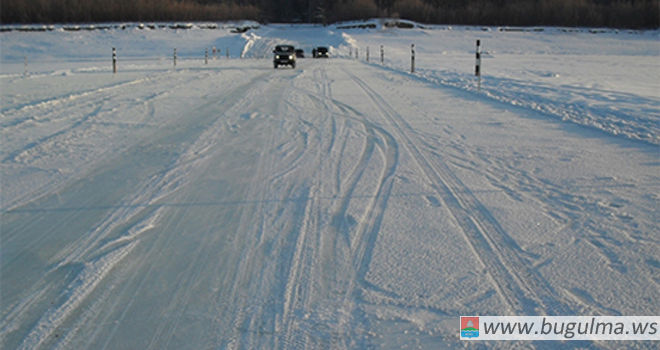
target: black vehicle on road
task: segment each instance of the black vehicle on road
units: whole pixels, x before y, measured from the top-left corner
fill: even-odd
[[[273,64],[274,62],[274,68],[278,68],[281,65],[289,65],[293,68],[295,68],[296,62],[296,57],[295,50],[294,46],[288,45],[277,45],[273,51],[274,55]]]
[[[329,56],[329,51],[327,47],[316,47],[318,48],[314,48],[312,52],[313,54],[313,58],[328,58]]]

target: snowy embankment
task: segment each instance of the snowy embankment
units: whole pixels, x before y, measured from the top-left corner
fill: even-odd
[[[655,80],[659,77],[660,65],[656,59],[660,54],[660,33],[656,31],[640,32],[634,31],[545,28],[515,30],[504,28],[439,27],[408,32],[394,29],[364,33],[360,31],[346,35],[351,46],[359,48],[363,60],[369,46],[372,62],[380,64],[380,45],[385,49],[384,65],[399,70],[410,71],[410,44],[416,44],[416,76],[433,83],[476,92],[478,88],[474,74],[476,39],[481,40],[482,62],[481,93],[493,99],[608,133],[660,145],[660,114],[659,87]],[[341,53],[349,54],[344,47]]]
[[[527,32],[458,27],[364,29],[310,26],[270,25],[235,34],[230,27],[177,29],[132,26],[92,31],[1,32],[1,114],[0,347],[25,349],[380,348],[441,348],[465,346],[458,339],[458,315],[657,315],[660,277],[658,204],[660,189],[658,66],[658,33],[547,29]],[[317,44],[331,47],[331,60],[300,59],[296,69],[273,70],[269,57],[275,43],[291,43],[309,53]],[[484,77],[479,92],[473,75],[475,39],[482,40]],[[554,347],[562,344],[496,342],[487,347]],[[581,346],[650,348],[655,344],[598,342]],[[111,47],[119,52],[119,73],[111,74]],[[416,47],[416,74],[408,73],[411,43]],[[180,55],[174,67],[173,48]]]

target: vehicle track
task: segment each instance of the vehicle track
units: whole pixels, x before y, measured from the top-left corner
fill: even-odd
[[[96,99],[96,95],[109,92],[116,93],[121,89],[130,86],[140,84],[147,82],[152,82],[154,78],[163,77],[165,73],[160,74],[112,84],[98,88],[87,90],[49,98],[38,101],[33,101],[28,104],[23,104],[2,109],[0,113],[6,116],[10,116],[12,114],[28,111],[50,109],[51,111],[54,106],[62,104],[73,103],[74,106],[86,103],[85,98]],[[18,126],[27,120],[18,120],[11,122],[5,122],[0,125],[4,128]],[[77,101],[82,99],[82,101]]]
[[[611,239],[619,246],[622,242],[599,234],[602,222],[597,223],[587,218],[576,217],[576,212],[595,212],[602,211],[599,201],[588,196],[578,195],[557,185],[539,178],[517,166],[515,160],[500,157],[487,149],[477,148],[469,144],[462,138],[444,141],[452,149],[458,150],[458,154],[450,154],[444,157],[452,158],[446,162],[465,169],[483,174],[490,184],[515,201],[520,202],[531,202],[559,226],[558,232],[569,229],[575,232],[583,232],[584,241],[608,262],[608,268],[617,273],[625,273],[625,268],[612,251]],[[612,309],[593,303],[587,303],[573,296],[569,291],[565,293],[557,293],[556,298],[573,310],[582,310],[595,315],[603,315],[612,314]],[[391,93],[404,100],[416,112],[430,120],[434,118],[426,111],[421,109],[403,91],[383,86]],[[428,143],[425,138],[435,139],[436,135],[426,135],[420,130],[418,139],[424,147],[419,148],[429,150],[427,155],[443,158],[436,148]],[[538,274],[538,262],[530,262],[531,271]],[[636,241],[623,229],[625,240]],[[603,217],[616,217],[612,212],[604,212]],[[513,182],[517,185],[512,189],[508,183]],[[480,160],[484,164],[479,164],[474,160]],[[515,191],[520,187],[525,191]],[[533,260],[534,256],[526,253]],[[604,225],[615,225],[613,222]],[[451,132],[446,136],[452,136]]]
[[[315,129],[315,135],[313,139],[315,150],[314,165],[314,173],[310,175],[311,181],[308,194],[309,198],[300,232],[296,241],[285,289],[283,309],[279,320],[280,334],[276,339],[275,348],[305,348],[314,347],[315,339],[311,337],[308,329],[302,324],[312,308],[320,292],[317,288],[319,275],[322,271],[322,265],[318,266],[322,237],[322,200],[324,188],[324,174],[328,165],[324,160],[331,155],[333,145],[337,136],[335,126],[336,122],[333,116],[327,113],[326,108],[319,108],[313,117],[321,119]],[[314,70],[314,81],[316,90],[327,91],[328,87],[324,79],[318,79],[317,73],[325,74],[325,69]],[[310,97],[302,90],[296,89],[295,93],[303,97]],[[327,123],[331,123],[331,133],[326,137]],[[323,147],[327,142],[329,147]],[[303,115],[307,114],[305,109]]]
[[[391,125],[437,193],[441,196],[460,228],[468,245],[475,256],[481,263],[498,294],[513,314],[569,314],[574,308],[557,298],[557,292],[533,270],[527,268],[530,264],[520,256],[525,254],[516,243],[506,232],[488,210],[448,167],[442,162],[431,162],[414,140],[414,130],[396,110],[389,105],[385,99],[360,78],[349,72],[349,75],[371,100],[381,116]]]
[[[235,114],[234,110],[240,110],[250,99],[245,96],[250,96],[256,91],[261,91],[265,85],[263,81],[265,74],[261,74],[244,84],[233,89],[230,94],[223,95],[220,102],[209,102],[208,105],[215,110],[222,105],[226,114]],[[186,302],[178,302],[168,306],[168,313],[174,316],[159,324],[147,348],[160,348],[167,347],[180,324],[186,308]],[[201,262],[210,260],[212,252],[207,249],[218,238],[209,233],[205,239],[208,244],[201,244],[193,255],[193,262],[188,263],[187,268],[188,272],[184,274],[184,279],[191,283],[199,281],[198,276],[200,272]],[[180,287],[175,289],[176,296],[172,300],[187,300],[191,299],[190,288],[184,287],[186,283],[179,283]],[[200,150],[195,152],[196,154],[212,150],[212,144],[206,145],[207,141],[211,142],[219,137],[218,132],[224,129],[218,127],[216,132],[209,134],[206,141],[199,146]],[[149,261],[148,257],[159,253],[154,245],[141,260],[145,262]],[[161,247],[168,247],[175,236],[170,236],[167,242]],[[143,280],[134,292],[138,294],[143,287]],[[127,305],[122,313],[122,319],[131,306]],[[151,275],[151,271],[157,266],[149,265],[149,271],[145,275]],[[228,123],[224,120],[220,120],[216,126]],[[117,325],[121,324],[121,319],[116,322]],[[112,335],[118,330],[114,327]],[[108,346],[107,341],[103,348]],[[255,193],[259,193],[258,187]]]
[[[154,77],[148,77],[93,90],[80,94],[71,94],[76,97],[56,99],[47,104],[48,109],[39,104],[33,108],[22,110],[18,113],[20,120],[32,122],[27,125],[15,125],[2,130],[3,135],[9,143],[19,146],[14,149],[3,150],[0,162],[10,167],[31,167],[35,173],[54,173],[42,186],[21,193],[10,193],[3,204],[5,211],[10,211],[27,203],[50,193],[55,189],[78,178],[101,159],[105,159],[107,155],[125,150],[135,143],[128,133],[121,132],[111,133],[103,132],[106,127],[135,130],[145,128],[156,130],[164,125],[154,123],[155,110],[153,104],[171,93],[171,83],[166,80],[169,76],[160,74]],[[175,84],[186,84],[212,76],[216,72],[205,72],[194,79],[178,80]],[[100,149],[87,147],[100,140],[107,140],[112,147]],[[125,108],[121,117],[128,121],[124,124],[114,116],[118,108]],[[62,163],[61,168],[42,168],[44,163],[56,163]],[[76,169],[75,173],[66,172],[67,168]],[[127,89],[135,90],[135,94],[127,94]],[[33,133],[30,139],[25,139],[27,133]]]
[[[204,149],[208,148],[206,138],[214,139],[216,131],[211,130],[210,134],[203,134],[187,150],[183,151],[173,164],[161,174],[156,174],[146,181],[135,195],[131,195],[127,202],[135,205],[123,205],[108,213],[102,221],[88,235],[84,235],[61,250],[52,260],[57,261],[35,286],[42,286],[54,274],[58,274],[60,270],[80,264],[93,265],[98,260],[102,262],[108,259],[108,266],[100,266],[98,276],[83,281],[80,287],[72,284],[66,287],[71,289],[76,293],[60,305],[53,305],[47,309],[37,328],[33,329],[24,341],[23,346],[39,346],[54,332],[95,288],[115,264],[133,250],[140,238],[129,239],[128,243],[108,246],[109,236],[121,226],[157,206],[159,201],[176,191],[186,183],[182,177],[203,158]],[[12,328],[12,324],[22,323],[22,312],[13,311],[8,314],[0,328],[3,333]],[[234,88],[230,94],[222,97],[221,101],[241,100],[231,98],[243,95],[245,86],[249,87],[262,79],[263,74],[256,77],[245,85]],[[28,310],[40,302],[38,296],[30,295],[9,310]],[[218,103],[217,100],[212,100],[205,105],[201,106],[198,114],[209,119],[209,114],[204,112]],[[211,119],[216,117],[211,114]]]
[[[227,326],[219,326],[230,330],[219,338],[219,342],[229,348],[248,348],[272,346],[268,341],[279,328],[279,321],[283,312],[280,308],[285,302],[281,299],[271,299],[286,289],[287,275],[295,264],[292,247],[301,235],[301,228],[307,222],[308,194],[305,184],[287,184],[287,175],[294,171],[308,156],[304,134],[300,129],[306,126],[283,117],[288,115],[287,109],[292,107],[287,101],[289,79],[295,79],[295,71],[294,76],[281,78],[275,76],[269,84],[270,88],[261,99],[264,107],[273,113],[273,123],[278,126],[270,131],[268,140],[261,150],[253,183],[259,186],[251,186],[251,191],[257,200],[254,207],[244,213],[240,220],[239,231],[248,234],[236,241],[236,250],[242,252],[235,259],[239,261],[229,297],[230,303],[228,313],[235,315]],[[302,145],[295,142],[287,144],[291,127],[303,140]],[[269,247],[270,254],[264,255],[264,247]],[[222,309],[226,308],[222,305],[218,305]]]
[[[319,132],[315,177],[311,188],[317,190],[310,197],[303,232],[296,243],[294,263],[287,283],[285,310],[283,316],[284,336],[278,345],[282,347],[317,348],[321,346],[350,347],[347,341],[353,331],[351,327],[357,292],[365,287],[364,278],[370,262],[373,247],[382,221],[393,184],[394,173],[398,164],[398,146],[392,136],[384,130],[366,120],[365,116],[335,100],[325,68],[314,69],[315,91],[300,90],[316,107],[306,109],[311,113],[317,111],[314,116],[321,119],[323,127]],[[344,156],[336,157],[338,163],[324,161],[335,152],[344,153],[348,136],[356,131],[363,139],[362,149],[349,170],[343,178],[339,176]],[[356,190],[365,185],[367,169],[375,167],[380,169],[372,187],[373,194],[359,197],[365,203],[354,204]],[[349,207],[353,213],[358,207],[361,214],[355,220],[349,213]],[[324,189],[332,191],[333,195],[322,198]],[[324,208],[321,201],[327,201],[331,198],[332,205]],[[323,137],[326,127],[331,130],[330,137]],[[327,318],[327,313],[332,313],[334,318],[330,323]],[[315,336],[310,336],[312,329]]]

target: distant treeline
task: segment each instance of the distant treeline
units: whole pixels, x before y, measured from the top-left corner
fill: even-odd
[[[660,28],[660,0],[0,0],[0,15],[2,23],[86,23],[136,21],[218,21],[244,19],[262,22],[292,22],[325,23],[383,17],[402,18],[425,23],[483,25],[616,27],[621,28]]]
[[[250,4],[239,4],[231,1],[213,2],[165,0],[0,0],[0,15],[2,23],[90,23],[136,21],[211,21],[246,19],[254,19],[259,18],[261,12],[257,6]]]

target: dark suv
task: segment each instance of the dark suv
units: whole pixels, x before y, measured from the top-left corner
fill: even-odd
[[[313,57],[316,58],[328,58],[329,56],[327,47],[318,47],[313,49]]]
[[[281,65],[289,65],[294,69],[296,64],[296,59],[295,50],[294,46],[288,45],[277,45],[273,51],[274,55],[273,62],[274,64],[274,68],[278,68]]]

